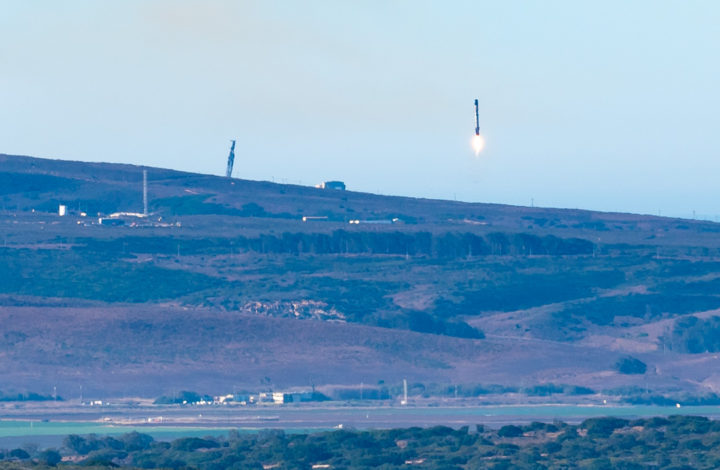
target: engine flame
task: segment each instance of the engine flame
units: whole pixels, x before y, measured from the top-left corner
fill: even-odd
[[[471,142],[471,144],[473,149],[476,155],[477,156],[478,156],[485,146],[485,139],[480,135],[474,135]]]

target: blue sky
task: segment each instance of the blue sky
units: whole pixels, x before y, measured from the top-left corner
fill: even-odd
[[[345,180],[349,189],[392,194],[486,202],[623,211],[712,218],[720,216],[719,82],[720,2],[710,1],[366,1],[358,2],[314,1],[141,0],[106,1],[0,0],[0,152],[86,161],[126,162],[223,175],[230,139],[237,139],[236,177],[311,184],[330,179]],[[478,158],[471,151],[474,98],[480,101],[481,130],[488,144]]]

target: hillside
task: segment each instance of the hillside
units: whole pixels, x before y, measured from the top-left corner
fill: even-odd
[[[76,396],[79,384],[94,395],[155,395],[174,389],[196,389],[214,394],[233,387],[278,387],[411,381],[446,384],[498,384],[517,387],[549,383],[577,385],[616,394],[623,390],[647,390],[651,394],[704,396],[717,391],[720,379],[712,370],[720,347],[720,236],[719,223],[569,209],[534,208],[384,196],[219,177],[148,168],[149,218],[110,213],[142,213],[142,169],[129,165],[85,163],[0,155],[0,316],[0,371],[7,389],[49,392],[56,385],[61,396]],[[621,374],[614,365],[630,355],[648,365],[644,374]],[[60,204],[67,206],[67,216],[57,215]]]

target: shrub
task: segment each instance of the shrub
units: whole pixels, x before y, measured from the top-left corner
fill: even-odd
[[[175,440],[171,444],[172,448],[182,451],[191,452],[198,449],[203,448],[216,448],[220,445],[215,441],[207,439],[203,439],[199,438],[190,437],[188,438],[183,438]]]
[[[605,417],[601,418],[593,418],[585,420],[582,424],[581,427],[587,430],[588,436],[593,437],[608,437],[617,429],[627,426],[629,421],[620,418],[612,417]]]
[[[8,453],[8,457],[23,460],[29,459],[30,455],[25,450],[18,448],[12,450]]]
[[[38,458],[38,462],[44,465],[51,466],[55,466],[62,461],[62,457],[58,451],[54,449],[46,449],[39,454]]]
[[[146,434],[142,434],[134,431],[123,435],[119,438],[124,444],[125,450],[130,452],[135,451],[148,449],[154,440],[153,437]]]
[[[524,433],[520,427],[513,425],[505,425],[498,430],[498,437],[517,437],[522,435]]]
[[[629,357],[622,358],[615,363],[615,369],[622,374],[645,374],[647,367],[645,363],[636,358],[628,356]]]

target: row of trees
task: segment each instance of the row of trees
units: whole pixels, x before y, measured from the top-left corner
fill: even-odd
[[[396,231],[390,232],[354,232],[343,230],[336,230],[330,234],[318,233],[284,233],[278,237],[271,235],[262,235],[256,238],[242,238],[235,240],[238,248],[259,252],[300,254],[301,253],[332,254],[354,253],[412,255],[422,255],[453,258],[492,255],[569,255],[592,254],[594,245],[586,240],[574,238],[564,239],[552,236],[540,236],[529,234],[517,234],[493,233],[483,236],[470,233],[456,233],[452,232],[436,235],[426,232],[413,233]]]
[[[262,234],[256,237],[241,236],[229,239],[185,239],[138,237],[128,237],[109,240],[98,240],[90,239],[78,240],[91,249],[104,252],[113,251],[139,253],[175,253],[179,250],[187,254],[218,253],[230,250],[280,254],[368,254],[421,255],[437,257],[458,258],[493,255],[584,255],[593,253],[594,244],[587,240],[575,238],[564,239],[553,236],[539,236],[525,233],[515,234],[495,232],[483,236],[471,233],[452,232],[433,234],[429,232],[375,231],[358,231],[336,230],[330,233],[286,232],[280,235]]]
[[[614,417],[593,418],[576,425],[536,422],[525,425],[505,425],[498,429],[487,429],[481,425],[456,429],[444,426],[366,431],[344,430],[306,434],[287,434],[277,429],[245,434],[234,431],[223,437],[187,437],[168,442],[159,442],[144,434],[133,433],[118,437],[68,436],[59,452],[48,455],[57,464],[60,453],[80,456],[82,466],[101,469],[122,466],[137,468],[253,469],[272,468],[295,469],[326,468],[361,469],[379,468],[390,469],[419,465],[431,469],[463,469],[474,468],[543,470],[564,468],[619,469],[671,468],[676,469],[710,469],[720,467],[720,423],[703,417],[674,416],[629,420]],[[3,455],[6,459],[17,460],[41,459],[18,448]],[[0,463],[0,468],[23,468],[5,466]],[[46,459],[43,464],[54,465]],[[62,465],[67,469],[77,467]]]

